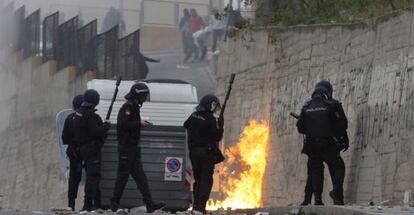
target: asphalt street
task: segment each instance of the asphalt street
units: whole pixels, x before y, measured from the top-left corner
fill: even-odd
[[[209,60],[188,62],[188,63],[183,64],[184,55],[180,51],[173,50],[175,51],[167,51],[152,53],[144,53],[144,55],[155,59],[159,59],[162,61],[159,63],[148,63],[149,68],[150,70],[147,79],[176,79],[186,81],[194,85],[197,89],[197,93],[199,98],[204,95],[208,93],[214,93],[215,85],[215,80],[213,68],[213,63]]]
[[[397,215],[410,215],[414,214],[414,207],[390,206],[369,206],[371,207],[364,206],[350,205],[348,206],[293,206],[281,207],[263,208],[242,210],[230,211],[216,211],[208,213],[211,215],[333,215]],[[89,212],[72,212],[68,210],[58,209],[53,209],[46,212],[9,209],[0,209],[0,215],[72,215],[70,214],[79,215],[149,215],[142,206],[138,208],[134,208],[130,210],[126,210],[115,212],[101,210]],[[157,211],[151,214],[154,215],[171,215],[169,212]],[[187,211],[185,212],[177,212],[176,215],[191,215],[191,212]]]

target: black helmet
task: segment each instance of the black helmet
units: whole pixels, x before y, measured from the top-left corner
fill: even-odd
[[[322,80],[320,81],[316,84],[315,89],[319,87],[324,87],[328,92],[328,96],[331,97],[332,97],[333,91],[333,90],[332,86],[330,82],[325,80]]]
[[[75,96],[72,101],[73,109],[76,110],[80,108],[83,102],[83,97],[85,97],[81,94],[76,96]]]
[[[149,87],[144,83],[142,82],[137,82],[139,83],[135,83],[131,88],[129,92],[125,97],[128,100],[132,99],[136,99],[140,97],[138,96],[148,96],[150,93]]]
[[[214,109],[218,106],[220,106],[220,102],[217,96],[216,96],[212,94],[208,94],[203,97],[202,98],[199,103],[199,107],[202,107],[204,110],[209,111],[214,111]]]
[[[326,97],[324,98],[328,99],[330,98],[329,91],[329,90],[322,86],[318,86],[318,88],[317,86],[312,94],[312,98],[314,98],[319,96]]]
[[[86,91],[85,90],[84,97],[84,102],[85,102],[95,105],[95,106],[99,104],[100,97],[99,93],[96,90],[90,89]]]

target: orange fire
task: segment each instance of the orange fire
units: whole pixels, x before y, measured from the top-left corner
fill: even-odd
[[[245,127],[238,143],[226,150],[225,149],[226,161],[221,165],[220,172],[220,194],[223,200],[211,200],[208,202],[207,209],[210,210],[225,209],[229,208],[234,209],[242,209],[262,207],[263,206],[262,197],[262,188],[268,153],[269,137],[269,127],[267,122],[259,122],[255,120],[251,120],[247,126]]]

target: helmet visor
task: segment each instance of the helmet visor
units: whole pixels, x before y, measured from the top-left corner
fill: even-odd
[[[143,100],[146,102],[150,102],[150,93],[145,93],[142,95],[145,99]]]

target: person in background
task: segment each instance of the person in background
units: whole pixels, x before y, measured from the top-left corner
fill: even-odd
[[[205,27],[205,24],[203,20],[197,13],[196,9],[192,8],[190,11],[189,28],[189,34],[192,35]],[[196,61],[199,57],[199,50],[193,40],[190,45],[191,48],[184,61],[185,62],[189,60],[194,53],[194,58]]]
[[[179,28],[181,33],[183,49],[185,56],[187,56],[187,55],[190,51],[191,46],[192,38],[189,32],[189,27],[190,13],[188,9],[186,7],[183,11],[183,16],[180,21],[179,26]]]
[[[111,7],[106,14],[102,22],[101,29],[101,31],[102,33],[107,31],[111,29],[117,25],[119,25],[118,32],[119,30],[119,36],[121,37],[125,35],[126,31],[126,27],[125,22],[122,18],[121,12],[120,10],[113,7]]]
[[[137,54],[138,72],[139,72],[138,79],[145,79],[147,76],[149,72],[149,68],[147,64],[147,62],[155,63],[159,63],[160,61],[160,59],[154,59],[144,56],[139,50]]]
[[[66,154],[69,159],[70,164],[69,171],[68,194],[68,205],[74,212],[75,208],[75,201],[77,197],[78,189],[82,174],[82,162],[79,145],[78,145],[73,141],[74,135],[74,129],[73,124],[75,112],[67,117],[64,123],[64,127],[62,133],[62,138],[63,144],[68,146],[67,151],[66,149]],[[83,95],[78,95],[73,98],[72,105],[73,110],[75,111],[80,108],[83,101]]]
[[[225,22],[224,17],[222,17],[217,9],[212,10],[212,14],[209,19],[209,26],[211,26],[213,37],[213,43],[211,49],[211,50],[214,54],[218,54],[216,53],[217,49],[217,43],[218,41],[222,36],[226,27],[226,23]]]
[[[204,60],[207,52],[207,47],[206,43],[207,35],[210,31],[209,25],[208,27],[207,27],[196,32],[192,35],[194,41],[195,47],[196,45],[197,50],[199,50],[201,55],[199,59],[200,60]]]

